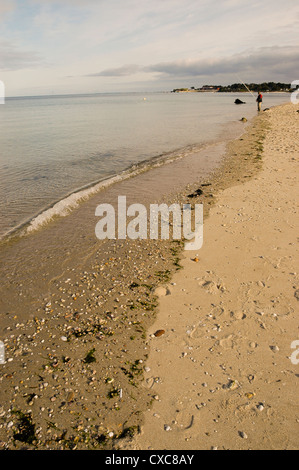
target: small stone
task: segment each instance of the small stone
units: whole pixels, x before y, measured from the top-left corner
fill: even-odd
[[[240,437],[243,439],[248,439],[248,437],[246,433],[242,431],[243,432],[239,432]]]
[[[67,342],[68,340],[68,338],[66,336],[62,336],[61,339],[62,341]]]
[[[260,403],[257,407],[257,408],[259,411],[263,411],[264,410],[264,406],[261,404]]]
[[[169,425],[165,425],[164,428],[164,430],[168,432],[171,431],[171,427]]]
[[[73,391],[71,391],[70,393],[69,391],[67,398],[67,402],[70,403],[73,401],[75,395]]]
[[[270,349],[275,352],[278,352],[279,351],[279,347],[275,345],[274,346],[270,346]]]
[[[162,330],[157,330],[154,334],[155,337],[159,337],[163,335],[164,333],[165,335],[165,330],[161,329]]]

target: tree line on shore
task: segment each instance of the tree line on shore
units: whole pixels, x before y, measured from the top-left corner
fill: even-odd
[[[291,90],[291,83],[285,84],[287,83],[275,82],[264,82],[259,84],[253,83],[245,84],[250,91],[257,92],[277,92],[281,91],[288,92]],[[226,86],[219,86],[218,92],[238,92],[247,91],[245,86],[241,83],[236,83]]]
[[[205,85],[200,88],[191,87],[189,88],[178,88],[173,90],[173,92],[203,92],[207,91],[220,92],[245,92],[249,90],[253,92],[290,92],[295,90],[292,87],[291,83],[271,82],[264,82],[259,84],[253,83],[236,83],[229,85],[225,86],[219,85]]]

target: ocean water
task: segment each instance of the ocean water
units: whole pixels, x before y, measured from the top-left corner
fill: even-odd
[[[256,114],[256,103],[250,94],[242,93],[241,98],[247,105],[235,105],[233,100],[241,95],[209,93],[149,93],[145,94],[125,93],[123,94],[105,94],[7,98],[5,105],[0,105],[0,196],[1,202],[0,237],[4,236],[15,228],[28,221],[58,201],[83,188],[115,175],[121,175],[123,171],[133,166],[160,156],[196,151],[202,144],[215,141],[223,131],[225,125],[245,116],[249,119]],[[290,98],[285,94],[265,94],[263,106],[268,107],[286,102]]]

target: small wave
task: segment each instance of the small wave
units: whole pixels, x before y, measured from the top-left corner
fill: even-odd
[[[64,217],[68,215],[82,203],[98,192],[114,184],[122,181],[154,168],[173,162],[201,149],[210,144],[192,145],[179,150],[170,152],[133,164],[128,168],[119,173],[91,183],[88,185],[78,189],[60,200],[53,203],[49,207],[45,208],[36,215],[8,232],[2,237],[2,241],[13,236],[23,236],[31,233],[46,225],[53,220],[60,217]]]
[[[90,197],[97,192],[114,183],[122,180],[121,175],[118,176],[110,177],[109,180],[101,182],[93,186],[76,192],[71,194],[63,199],[57,202],[49,208],[45,210],[32,219],[31,220],[26,228],[26,232],[28,233],[32,232],[45,225],[55,218],[58,217],[63,217],[67,216],[70,212],[78,207],[80,203],[86,200]]]

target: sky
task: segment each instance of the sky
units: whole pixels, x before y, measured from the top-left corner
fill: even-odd
[[[93,93],[140,91],[168,91],[181,87],[199,87],[206,84],[225,85],[242,81],[247,83],[256,82],[278,81],[288,83],[299,79],[299,0],[62,0],[0,0],[0,80],[5,84],[6,96],[18,96],[52,94]]]

